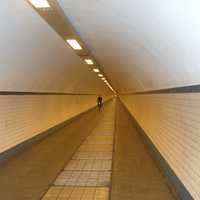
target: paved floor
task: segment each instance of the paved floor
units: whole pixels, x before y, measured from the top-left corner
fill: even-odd
[[[111,199],[114,200],[173,200],[175,199],[169,190],[166,184],[165,179],[159,170],[156,166],[143,142],[142,138],[137,132],[134,126],[133,120],[130,117],[130,116],[124,108],[119,102],[117,108],[116,117],[115,144],[114,163],[113,167],[112,186]]]
[[[79,147],[75,153],[72,158],[66,165],[47,192],[44,196],[43,200],[103,200],[109,200],[109,195],[111,183],[111,177],[113,150],[114,133],[115,111],[115,101],[112,101],[107,108],[103,111],[101,120],[97,125],[92,131],[91,133]]]
[[[80,117],[50,136],[0,165],[0,199],[5,200],[37,200],[41,199],[46,200],[106,200],[110,199],[115,200],[172,200],[174,199],[167,186],[164,178],[153,161],[140,136],[137,132],[135,128],[132,120],[125,109],[117,102],[116,121],[115,118],[115,102],[113,101],[105,105],[101,112],[94,110]]]

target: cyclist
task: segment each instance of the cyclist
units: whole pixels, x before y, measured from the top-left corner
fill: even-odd
[[[103,98],[100,96],[98,96],[97,101],[97,105],[99,109],[100,110],[103,105]]]

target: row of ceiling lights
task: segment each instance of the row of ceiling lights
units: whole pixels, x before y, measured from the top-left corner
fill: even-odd
[[[82,48],[78,42],[76,41],[78,40],[72,39],[68,39],[66,40],[69,45],[75,50],[82,50]],[[98,77],[100,77],[110,89],[114,92],[115,92],[111,85],[109,83],[104,76],[100,71],[98,68],[93,68],[93,71],[96,73],[98,73]],[[94,61],[91,59],[88,58],[83,60],[89,65],[94,66]]]
[[[100,77],[111,90],[115,93],[116,93],[115,91],[110,84],[106,79],[102,73],[101,74],[100,69],[94,67],[94,62],[92,59],[88,58],[83,60],[88,64],[88,65],[93,66],[92,70],[99,75],[97,76]],[[47,0],[27,0],[36,8],[49,8],[50,6],[50,5]],[[66,41],[70,46],[71,47],[75,50],[81,50],[83,49],[79,43],[76,39],[67,39]]]

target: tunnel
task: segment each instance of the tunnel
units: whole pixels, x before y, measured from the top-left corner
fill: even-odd
[[[196,0],[170,0],[166,1],[156,0],[8,0],[2,0],[0,6],[0,154],[0,200],[200,200],[200,11],[200,2]]]

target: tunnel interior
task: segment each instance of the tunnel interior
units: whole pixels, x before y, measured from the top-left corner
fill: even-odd
[[[200,46],[200,3],[195,0],[171,0],[167,1],[149,0],[101,0],[97,1],[85,0],[7,0],[1,2],[0,13],[0,136],[0,199],[7,200],[112,200],[169,200],[173,199],[186,200],[200,200],[200,141],[200,75],[199,58]],[[103,106],[98,108],[97,101],[98,96],[103,98]]]

